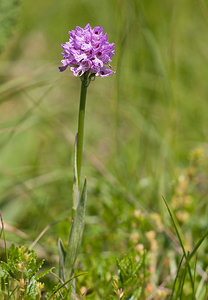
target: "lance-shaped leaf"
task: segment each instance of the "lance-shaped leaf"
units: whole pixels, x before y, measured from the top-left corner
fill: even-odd
[[[61,238],[59,238],[58,243],[59,259],[59,276],[62,281],[65,281],[64,263],[65,262],[66,252],[64,248],[63,242],[62,242]]]
[[[69,238],[69,242],[65,261],[65,272],[66,280],[67,280],[71,277],[75,261],[77,257],[81,244],[84,229],[85,221],[86,200],[87,198],[87,187],[86,178],[85,180],[83,190],[77,207],[71,227]]]

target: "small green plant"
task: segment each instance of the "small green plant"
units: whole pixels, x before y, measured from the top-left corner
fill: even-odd
[[[145,295],[145,291],[146,281],[148,276],[148,272],[146,270],[146,255],[145,251],[138,253],[133,251],[128,255],[124,256],[122,259],[117,261],[118,275],[114,277],[113,285],[114,291],[118,298],[123,300],[128,299],[136,300]]]
[[[44,287],[44,283],[39,280],[49,273],[52,269],[41,272],[38,271],[42,268],[44,263],[44,259],[37,263],[37,255],[33,250],[29,250],[26,246],[16,246],[12,244],[9,249],[7,258],[6,262],[1,261],[0,266],[0,275],[1,283],[0,287],[1,297],[0,299],[40,299],[41,295],[41,291]]]

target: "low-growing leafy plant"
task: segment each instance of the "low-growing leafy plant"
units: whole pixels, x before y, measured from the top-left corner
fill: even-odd
[[[118,299],[130,299],[135,300],[145,296],[145,289],[147,281],[149,274],[146,269],[146,255],[145,251],[138,253],[133,251],[128,255],[117,261],[118,275],[114,277],[113,286],[115,295],[117,295]]]
[[[37,254],[33,250],[29,250],[26,246],[16,246],[12,244],[9,249],[7,258],[6,262],[2,261],[0,263],[0,280],[1,278],[0,290],[2,299],[25,299],[29,300],[41,298],[41,292],[45,285],[40,280],[53,270],[53,268],[45,271],[40,272],[45,260],[44,259],[39,262],[37,260]]]

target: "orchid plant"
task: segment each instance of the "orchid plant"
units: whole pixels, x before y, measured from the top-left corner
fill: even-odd
[[[72,276],[74,264],[78,254],[82,239],[84,229],[84,225],[87,190],[86,187],[86,177],[82,188],[81,184],[81,173],[83,149],[84,127],[85,109],[87,89],[92,79],[94,80],[95,76],[106,77],[115,73],[110,65],[112,56],[115,54],[114,43],[109,43],[107,34],[103,32],[103,28],[99,26],[92,28],[88,23],[85,28],[77,27],[69,33],[69,41],[61,45],[64,51],[62,54],[63,55],[62,66],[58,68],[62,72],[66,70],[69,66],[75,77],[79,76],[81,80],[81,89],[78,122],[78,130],[75,141],[74,177],[73,199],[72,208],[72,215],[73,219],[69,237],[68,249],[65,253],[62,242],[60,240],[59,245],[60,266],[60,277],[64,280],[70,280],[71,276]]]

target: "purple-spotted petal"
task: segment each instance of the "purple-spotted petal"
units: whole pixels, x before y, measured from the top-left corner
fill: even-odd
[[[108,68],[109,67],[103,66],[105,67],[102,67],[96,75],[96,76],[105,77],[109,76],[115,73],[115,72]]]
[[[97,26],[93,28],[93,33],[97,35],[99,35],[103,33],[103,28],[101,26]]]

